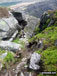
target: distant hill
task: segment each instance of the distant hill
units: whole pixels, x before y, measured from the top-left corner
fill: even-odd
[[[37,17],[41,17],[41,16],[44,12],[49,10],[53,10],[57,9],[57,0],[44,0],[44,1],[33,3],[35,4],[31,4],[26,6],[22,5],[24,6],[18,6],[20,7],[16,8],[16,11],[22,11],[27,14]]]
[[[25,13],[29,13],[27,14],[35,16],[38,17],[39,17],[45,12],[43,11],[53,10],[57,9],[57,0],[47,0],[42,2],[41,2],[30,5],[26,7],[28,9],[25,9]]]

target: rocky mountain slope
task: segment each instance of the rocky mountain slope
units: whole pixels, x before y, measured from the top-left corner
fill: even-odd
[[[45,2],[43,2],[39,4],[37,3],[33,4],[28,7],[29,6],[25,6],[28,8],[22,7],[22,10],[21,8],[17,8],[16,10],[12,12],[12,9],[11,12],[12,16],[15,18],[20,26],[24,25],[24,21],[26,25],[26,26],[20,30],[21,29],[17,28],[18,32],[17,36],[11,41],[7,41],[3,40],[2,42],[0,39],[0,46],[1,48],[3,46],[2,50],[0,47],[0,50],[0,76],[45,76],[43,75],[45,72],[49,72],[50,75],[49,76],[51,76],[51,74],[53,74],[57,76],[56,71],[57,73],[57,10],[53,10],[56,9],[56,4],[57,0],[48,1],[48,0]],[[33,11],[35,9],[36,9],[40,11],[35,12],[35,15]],[[40,19],[40,20],[37,18],[32,16],[36,16],[41,18]],[[22,15],[25,15],[25,17],[24,17],[26,21],[25,22]],[[12,22],[14,23],[11,19],[12,19],[11,17],[10,21],[12,24]],[[54,11],[48,11],[46,10],[49,10],[50,9]],[[34,4],[37,8],[33,8],[34,6]],[[4,25],[4,23],[2,20],[2,24]],[[48,3],[49,5],[49,6],[47,5]],[[47,11],[47,12],[45,12],[43,11]],[[18,16],[16,14],[17,12]],[[40,7],[40,9],[39,8],[37,7]],[[39,10],[42,9],[44,10]],[[15,11],[20,11],[18,12]],[[30,37],[27,36],[29,35]],[[49,3],[50,1],[50,5]],[[45,3],[45,7],[44,5]],[[31,16],[29,15],[33,15]],[[4,18],[4,15],[3,16]],[[7,19],[8,21],[8,18]],[[10,26],[10,23],[9,24]]]

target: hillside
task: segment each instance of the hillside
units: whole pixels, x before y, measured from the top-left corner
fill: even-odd
[[[39,44],[39,41],[42,41],[43,44],[43,47],[41,47],[42,45],[40,44],[40,46],[38,47],[38,50],[36,50],[37,53],[41,54],[41,59],[43,61],[43,68],[44,68],[44,72],[53,72],[54,71],[57,72],[57,10],[54,11],[48,11],[48,13],[50,17],[46,20],[46,22],[44,23],[42,22],[42,26],[41,26],[41,21],[40,21],[40,24],[39,27],[37,29],[35,29],[35,31],[36,32],[35,35],[29,40],[30,43],[33,42],[35,40],[36,43],[38,41]],[[53,20],[53,23],[50,24],[51,20]],[[44,76],[44,75],[40,74],[38,76]],[[43,21],[45,20],[45,18],[43,18],[44,20]],[[46,18],[48,17],[46,16]],[[50,24],[50,26],[48,26]],[[42,27],[40,28],[40,26]],[[31,47],[33,47],[33,45]],[[50,74],[49,76],[51,76]],[[38,45],[35,45],[38,46]],[[41,28],[43,28],[41,29]],[[38,40],[40,40],[38,41]],[[33,49],[34,49],[34,48]],[[57,75],[56,76],[57,76]]]
[[[25,14],[24,16],[24,12],[17,12],[13,10],[5,8],[2,8],[0,7],[0,35],[0,76],[48,76],[46,75],[50,76],[57,76],[57,48],[57,10],[54,10],[50,11],[52,10],[47,11],[43,10],[45,11],[41,12],[42,15],[41,16],[38,14],[40,13],[36,14],[41,17],[40,18],[40,19],[25,13]],[[52,3],[53,5],[53,2]],[[48,74],[49,72],[49,75]]]

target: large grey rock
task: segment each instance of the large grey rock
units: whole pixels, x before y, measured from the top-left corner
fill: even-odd
[[[0,38],[2,39],[7,38],[11,38],[11,37],[15,32],[17,29],[18,28],[19,28],[18,22],[13,16],[10,12],[8,13],[12,15],[7,18],[0,18]]]
[[[34,52],[31,57],[30,61],[29,68],[33,70],[39,70],[40,68],[40,66],[38,65],[40,61],[41,56],[40,55],[40,54]]]
[[[12,51],[15,52],[21,50],[21,45],[19,44],[13,43],[15,42],[5,41],[0,41],[0,48],[6,50]]]

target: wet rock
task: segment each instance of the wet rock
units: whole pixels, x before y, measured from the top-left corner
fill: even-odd
[[[0,48],[2,49],[11,51],[15,52],[19,50],[21,50],[21,45],[19,44],[13,43],[15,42],[4,41],[0,41]]]
[[[40,66],[38,65],[40,61],[41,56],[40,55],[40,54],[34,52],[31,57],[30,61],[29,68],[33,70],[39,70],[40,68]]]

